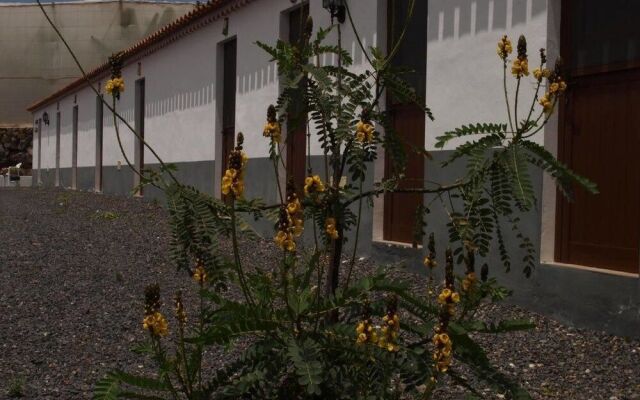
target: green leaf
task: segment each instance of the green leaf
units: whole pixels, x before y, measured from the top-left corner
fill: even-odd
[[[163,381],[156,379],[139,376],[131,374],[121,371],[116,371],[112,373],[121,383],[123,383],[140,388],[150,390],[164,391],[169,389],[168,385]]]
[[[307,388],[307,393],[311,395],[320,395],[321,391],[320,386],[322,382],[322,374],[323,366],[316,358],[320,349],[316,343],[309,339],[305,340],[302,344],[298,344],[295,340],[291,339],[288,343],[288,356],[295,366],[295,371],[298,377],[298,382]]]
[[[435,147],[441,149],[452,139],[465,136],[483,134],[492,134],[502,138],[504,138],[504,133],[507,128],[507,124],[483,123],[476,124],[465,125],[452,131],[445,132],[443,135],[436,137],[437,141]]]
[[[117,400],[120,392],[120,382],[118,378],[111,373],[108,373],[106,376],[97,382],[94,388],[93,397],[94,400]]]

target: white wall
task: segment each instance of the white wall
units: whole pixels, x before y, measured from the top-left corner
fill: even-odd
[[[503,73],[502,62],[496,54],[497,41],[505,34],[511,38],[514,50],[511,59],[515,57],[518,38],[523,33],[528,40],[529,70],[533,70],[539,63],[539,49],[547,46],[547,0],[429,0],[426,101],[436,117],[434,122],[427,120],[425,142],[427,149],[434,149],[437,136],[464,124],[482,122],[506,122],[507,118],[502,81]],[[519,120],[529,111],[534,91],[534,80],[531,75],[522,81],[520,92]],[[507,80],[512,104],[516,81],[511,74],[509,64]],[[445,149],[454,149],[460,142],[452,141]],[[543,144],[543,134],[533,138],[538,143]]]
[[[218,20],[144,57],[128,60],[123,72],[126,89],[117,105],[118,110],[133,124],[135,80],[144,77],[146,82],[145,138],[166,162],[190,162],[216,159],[215,145],[216,135],[220,135],[220,116],[216,114],[216,71],[218,46],[224,41],[236,36],[238,42],[236,116],[236,130],[245,134],[245,150],[250,157],[268,157],[268,145],[262,134],[268,104],[275,103],[279,92],[279,85],[275,63],[269,61],[269,56],[254,43],[259,40],[272,45],[282,36],[280,24],[282,13],[296,6],[289,0],[258,0],[229,15],[229,29],[227,37],[222,34],[223,20]],[[95,162],[95,98],[90,88],[86,87],[59,100],[63,119],[62,129],[61,168],[71,167],[71,119],[74,95],[78,95],[79,123],[78,166],[93,166]],[[365,46],[377,45],[377,32],[378,8],[364,2],[352,2],[352,11]],[[125,163],[117,143],[111,114],[105,109],[104,120],[104,167]],[[353,53],[355,63],[354,70],[358,72],[364,70],[366,61],[348,25],[344,24],[343,47]],[[329,16],[318,1],[310,1],[310,10],[316,28],[329,25]],[[48,128],[54,137],[43,152],[51,155],[46,161],[55,167],[55,106],[46,106],[53,122]],[[133,160],[134,138],[122,123],[120,125],[123,145],[129,157]],[[147,149],[144,160],[147,164],[157,162]],[[312,154],[322,154],[318,142],[312,144]],[[35,111],[34,118],[43,113],[43,109]],[[99,82],[103,87],[107,77],[103,77]],[[138,63],[142,65],[138,76]],[[325,62],[332,61],[328,56]]]

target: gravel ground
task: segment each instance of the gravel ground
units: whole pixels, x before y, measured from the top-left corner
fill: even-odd
[[[76,192],[32,189],[0,189],[0,352],[0,398],[7,398],[10,388],[20,382],[26,399],[89,399],[93,385],[106,371],[117,368],[146,370],[149,366],[128,350],[145,336],[140,326],[143,288],[149,283],[158,282],[162,287],[165,305],[172,304],[171,296],[178,289],[193,289],[193,283],[171,265],[165,252],[168,242],[166,212],[156,205],[140,200]],[[512,306],[493,306],[484,313],[533,318],[537,326],[535,330],[481,338],[491,358],[501,371],[521,383],[537,399],[602,399],[609,400],[640,399],[640,341],[567,327],[555,321]],[[246,254],[255,259],[268,259],[271,247],[259,242],[246,244]],[[452,391],[438,393],[441,400],[463,398],[458,387]],[[234,355],[220,353],[207,355],[210,361]],[[499,394],[487,393],[487,398],[506,398]],[[371,267],[370,263],[362,263],[361,272]]]

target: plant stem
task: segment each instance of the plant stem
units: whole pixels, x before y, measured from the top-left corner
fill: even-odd
[[[362,211],[362,203],[363,197],[358,198],[358,210],[356,228],[355,235],[355,239],[353,251],[349,266],[344,288],[348,289],[357,253],[358,243],[359,239],[360,227]],[[359,185],[359,194],[362,194],[364,178],[361,178]]]
[[[382,189],[375,189],[364,192],[354,196],[345,202],[345,207],[360,199],[360,198],[367,197],[376,196],[385,193],[439,193],[448,192],[459,188],[464,186],[468,183],[464,181],[461,181],[454,184],[446,185],[441,185],[435,189],[417,188],[406,188],[389,190],[381,188]]]
[[[504,59],[503,62],[503,83],[504,93],[507,111],[508,116],[508,120],[511,131],[514,132],[513,124],[511,116],[511,112],[510,107],[508,96],[507,83],[506,77],[507,65],[506,59]]]
[[[235,203],[235,199],[232,199],[231,210],[231,214],[232,242],[236,271],[238,275],[240,285],[244,296],[247,303],[251,305],[255,305],[247,287],[241,263],[239,252],[239,247],[237,238],[236,225],[236,214],[234,205]]]

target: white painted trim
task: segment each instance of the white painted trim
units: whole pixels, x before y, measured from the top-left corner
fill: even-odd
[[[607,269],[591,267],[574,264],[563,263],[554,261],[546,261],[542,260],[541,263],[547,266],[559,268],[565,268],[574,269],[609,275],[633,278],[640,278],[640,274],[638,272],[637,274]]]
[[[415,248],[412,243],[408,243],[392,241],[388,240],[380,239],[374,239],[373,242],[374,245],[381,245],[394,248],[411,249],[420,250],[424,247],[420,244],[418,244]]]

